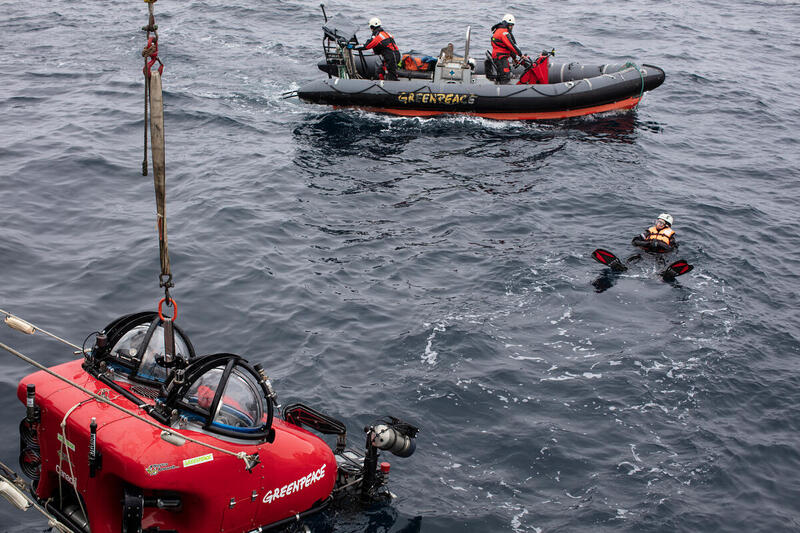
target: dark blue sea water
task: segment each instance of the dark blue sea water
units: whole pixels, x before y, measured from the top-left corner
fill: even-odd
[[[339,512],[311,529],[338,531],[688,532],[800,530],[800,332],[798,307],[800,132],[800,2],[790,1],[437,2],[386,3],[332,2],[326,8],[364,23],[377,14],[402,48],[435,52],[473,26],[473,51],[488,46],[488,30],[507,10],[517,15],[516,40],[530,53],[554,46],[558,59],[594,63],[632,61],[662,66],[668,77],[634,112],[548,123],[502,122],[462,118],[410,120],[308,105],[280,95],[320,76],[322,15],[316,2],[161,1],[157,5],[166,106],[168,232],[180,323],[200,353],[238,352],[267,367],[282,401],[302,400],[344,420],[360,444],[359,428],[379,415],[394,414],[422,427],[415,456],[392,462],[393,504],[365,512]],[[0,307],[76,343],[122,314],[154,308],[161,297],[152,177],[141,177],[144,2],[4,2],[0,114]],[[664,210],[673,214],[682,254],[696,269],[669,285],[645,261],[599,293],[591,283],[604,272],[588,255],[599,246],[627,256],[630,239]],[[18,452],[17,425],[25,410],[15,397],[16,383],[32,369],[5,352],[0,355],[0,461],[15,465]],[[2,328],[0,340],[49,365],[74,358],[62,345]],[[47,526],[39,517],[0,505],[0,532],[41,531]]]

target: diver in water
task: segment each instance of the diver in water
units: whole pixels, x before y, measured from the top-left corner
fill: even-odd
[[[632,245],[639,247],[648,252],[655,253],[666,253],[674,251],[679,247],[675,236],[676,232],[672,229],[673,217],[669,214],[663,213],[658,215],[655,225],[651,226],[642,233],[633,238]]]
[[[673,281],[676,277],[690,272],[694,267],[681,258],[667,265],[666,259],[669,253],[678,250],[678,243],[675,237],[676,232],[672,229],[673,217],[669,214],[663,213],[658,216],[656,223],[632,239],[632,244],[648,253],[644,255],[640,252],[633,253],[623,261],[611,252],[607,250],[598,248],[592,252],[592,258],[611,269],[603,272],[600,277],[592,282],[597,292],[602,292],[613,285],[617,275],[648,256],[654,259],[657,270],[665,281]]]
[[[372,33],[372,37],[361,49],[372,50],[377,55],[381,55],[383,59],[386,80],[398,81],[397,71],[401,56],[397,45],[392,35],[382,29],[380,18],[374,17],[369,20],[369,26]]]
[[[515,17],[511,14],[505,14],[501,22],[497,23],[491,28],[492,34],[491,40],[492,48],[491,56],[497,71],[497,82],[500,84],[505,84],[509,82],[511,78],[511,70],[509,58],[526,57],[520,50],[512,33],[515,22]]]

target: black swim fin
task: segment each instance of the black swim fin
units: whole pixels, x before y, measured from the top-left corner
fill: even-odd
[[[595,260],[607,266],[616,272],[622,272],[627,270],[627,268],[612,252],[602,249],[595,249],[591,255]]]
[[[674,262],[665,269],[661,274],[662,278],[667,281],[672,280],[676,277],[687,273],[694,269],[693,265],[688,264],[685,260],[682,259]]]

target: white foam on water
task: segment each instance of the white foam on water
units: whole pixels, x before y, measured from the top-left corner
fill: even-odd
[[[422,356],[421,357],[422,361],[430,365],[435,365],[437,360],[438,353],[432,346],[437,332],[442,332],[446,331],[446,327],[442,322],[433,327],[427,339],[426,347]],[[424,327],[429,327],[431,324],[425,324]]]

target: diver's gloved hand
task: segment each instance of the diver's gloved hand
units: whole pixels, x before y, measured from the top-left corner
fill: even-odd
[[[661,241],[652,240],[647,244],[649,244],[648,251],[656,253],[666,253],[672,251],[673,247],[668,244]]]

